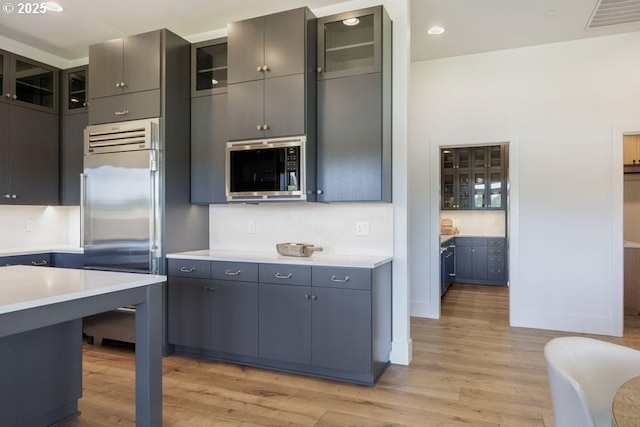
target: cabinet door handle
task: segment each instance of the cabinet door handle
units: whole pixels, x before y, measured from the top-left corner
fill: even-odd
[[[15,95],[12,95],[12,99],[15,100],[19,99],[18,98],[17,95],[13,94]]]
[[[317,67],[317,73],[321,73],[323,71],[322,67]]]
[[[9,194],[5,194],[4,197],[6,199],[10,199],[11,197],[11,195]]]
[[[241,274],[241,270],[239,270],[235,271],[235,272],[228,269],[226,270],[225,270],[224,274],[230,276],[237,276]]]
[[[265,124],[263,124],[262,127],[263,130],[267,130],[271,127],[269,125]]]
[[[120,111],[116,111],[115,114],[117,116],[121,116],[130,114],[128,110],[122,110]]]
[[[279,279],[289,279],[293,277],[292,273],[289,273],[285,275],[283,275],[279,273],[275,273],[275,275],[274,276]]]
[[[309,294],[305,294],[304,297],[307,301],[308,300],[310,299],[310,295]]]
[[[343,283],[349,282],[350,279],[349,276],[345,276],[344,279],[339,279],[334,275],[332,275],[331,280],[332,282],[336,282]]]
[[[188,268],[186,267],[182,267],[181,266],[180,271],[186,273],[191,273],[195,271],[196,270],[195,267]]]
[[[11,94],[10,93],[6,93],[5,96],[7,98],[11,98]]]
[[[32,261],[31,264],[35,266],[44,266],[48,265],[48,262],[45,260],[41,260],[43,261]]]

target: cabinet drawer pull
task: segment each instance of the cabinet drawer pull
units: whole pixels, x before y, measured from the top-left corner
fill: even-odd
[[[274,276],[279,279],[289,279],[293,277],[292,273],[289,273],[285,275],[283,275],[279,273],[275,273],[275,275]]]
[[[115,114],[117,116],[121,116],[130,114],[128,110],[123,110],[121,111],[116,111]]]
[[[180,271],[186,273],[191,273],[195,271],[196,270],[195,267],[188,268],[186,267],[182,267],[181,266]]]
[[[239,270],[235,271],[235,272],[228,269],[226,270],[225,270],[224,274],[230,276],[237,276],[241,274],[241,270]]]
[[[32,261],[31,264],[35,266],[44,266],[48,265],[48,262],[45,260],[41,260],[43,261]]]
[[[334,282],[346,283],[347,282],[350,280],[349,276],[345,276],[344,279],[338,279],[334,274],[331,278],[331,281]]]
[[[305,294],[304,297],[307,301],[308,300],[310,299],[310,295],[309,294]]]

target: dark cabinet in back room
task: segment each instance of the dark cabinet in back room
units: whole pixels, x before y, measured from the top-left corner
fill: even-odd
[[[306,135],[308,139],[315,134],[315,77],[312,71],[315,67],[315,17],[307,7],[282,12],[228,24],[228,140],[241,140]]]
[[[318,24],[318,97],[317,199],[322,202],[343,201],[377,201],[392,202],[391,130],[391,20],[382,6],[371,8],[320,18]]]

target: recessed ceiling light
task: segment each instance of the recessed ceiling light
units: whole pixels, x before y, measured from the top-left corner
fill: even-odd
[[[429,27],[428,34],[431,35],[439,35],[443,33],[445,31],[443,27],[438,26],[434,26],[430,28]]]
[[[557,13],[557,11],[552,9],[544,12],[544,15],[547,17],[551,17],[556,15]]]
[[[343,24],[349,26],[354,26],[358,24],[360,22],[358,18],[350,18],[343,20]]]
[[[49,11],[56,12],[62,12],[64,9],[59,4],[55,2],[50,1],[44,3],[45,8]]]

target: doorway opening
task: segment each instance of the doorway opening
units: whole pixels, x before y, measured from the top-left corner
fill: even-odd
[[[640,134],[624,134],[622,143],[624,172],[623,183],[623,239],[624,243],[623,274],[623,310],[625,316],[632,315],[636,316],[640,314],[640,221],[637,220],[640,216]]]
[[[509,284],[509,193],[509,143],[481,143],[469,145],[439,146],[440,199],[439,204],[440,242],[440,301],[446,300],[448,290],[452,286],[462,289],[472,287],[484,287],[488,292],[497,287],[508,288]],[[459,304],[472,304],[472,301],[460,300]]]

